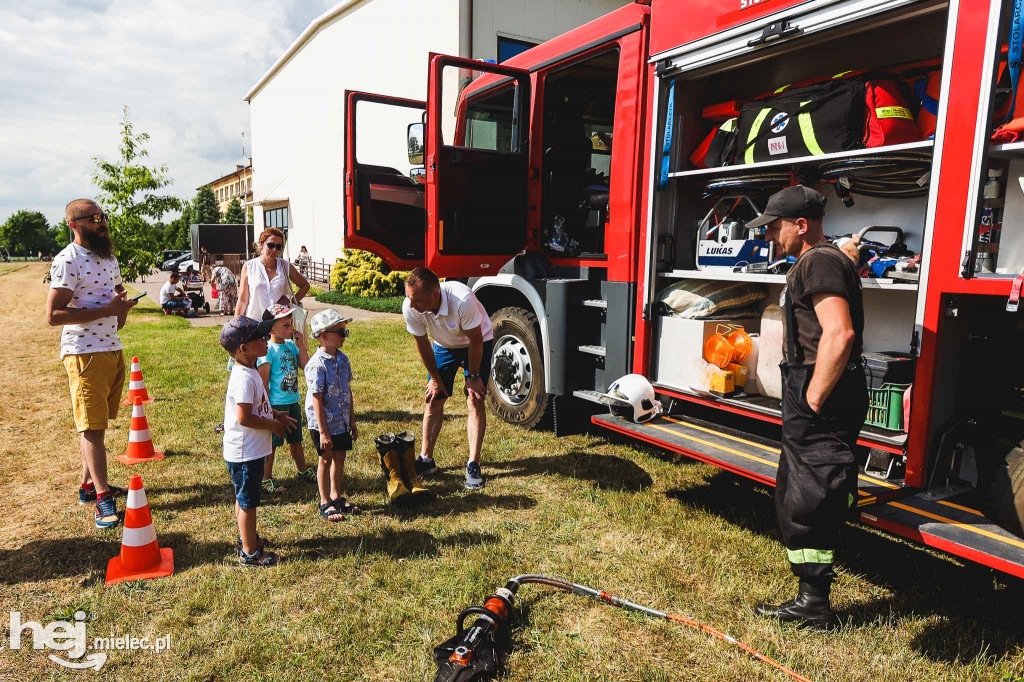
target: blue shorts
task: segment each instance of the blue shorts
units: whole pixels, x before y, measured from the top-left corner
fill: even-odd
[[[443,347],[434,343],[432,347],[436,364],[444,386],[449,396],[452,394],[455,375],[460,368],[467,369],[469,358],[468,347],[451,349]],[[488,382],[491,367],[493,340],[483,341],[483,346],[479,371],[485,390]]]
[[[242,509],[253,509],[258,508],[261,497],[265,457],[241,462],[226,462],[231,477],[238,506]]]

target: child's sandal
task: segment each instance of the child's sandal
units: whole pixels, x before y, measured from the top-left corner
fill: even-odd
[[[262,485],[263,491],[270,495],[278,495],[286,491],[285,487],[279,484],[272,478],[262,480]]]
[[[333,501],[333,505],[342,512],[353,516],[361,514],[361,510],[356,506],[347,501],[346,497],[341,497]]]
[[[339,522],[345,520],[344,514],[336,508],[334,502],[330,502],[319,505],[319,512],[322,518],[331,522]]]

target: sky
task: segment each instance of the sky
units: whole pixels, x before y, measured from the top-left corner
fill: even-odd
[[[251,152],[248,105],[242,97],[314,18],[336,4],[336,0],[172,0],[0,0],[0,181],[0,224],[18,209],[40,210],[52,224],[61,221],[67,201],[97,194],[91,178],[95,168],[94,157],[117,160],[122,109],[127,105],[136,131],[150,134],[148,166],[166,165],[173,182],[165,193],[191,199],[196,188],[234,170],[242,160],[242,135],[244,131],[247,156]]]

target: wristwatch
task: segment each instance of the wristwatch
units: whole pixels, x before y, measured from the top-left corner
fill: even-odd
[[[468,370],[464,370],[464,378],[468,380],[480,380],[482,376],[478,373],[469,374]]]

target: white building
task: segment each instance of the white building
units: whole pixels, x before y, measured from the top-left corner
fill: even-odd
[[[429,52],[499,61],[627,4],[632,0],[345,0],[313,21],[244,96],[250,104],[253,166],[259,178],[254,188],[254,223],[263,226],[265,212],[280,224],[282,215],[289,230],[288,258],[293,259],[303,244],[315,259],[332,259],[341,251],[343,234],[344,92],[348,90],[426,100]],[[416,119],[395,120],[396,112],[386,106],[361,104],[358,116],[359,143],[357,153],[361,162],[389,166],[408,173],[405,125]],[[448,88],[452,103],[457,89]],[[396,113],[409,119],[411,110]]]

